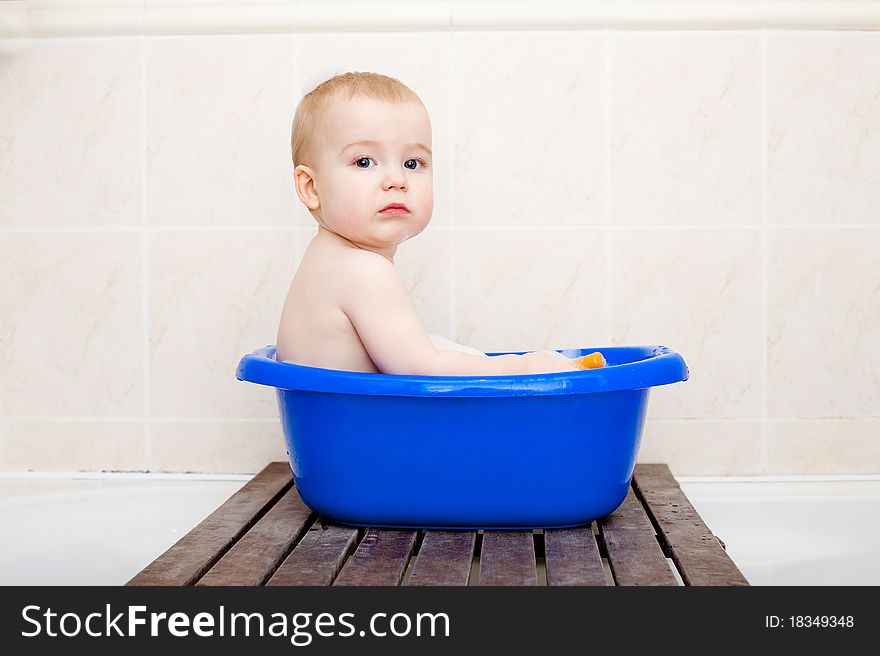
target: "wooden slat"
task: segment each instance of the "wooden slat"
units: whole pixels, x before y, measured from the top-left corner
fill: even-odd
[[[636,468],[633,484],[647,511],[657,525],[660,537],[677,567],[686,585],[743,586],[749,583],[695,510],[665,464],[639,464]]]
[[[656,538],[650,521],[631,487],[624,501],[618,509],[597,522],[606,550],[613,577],[617,585],[622,586],[642,585],[649,586],[678,585]]]
[[[295,487],[291,487],[285,495],[241,538],[224,555],[195,585],[202,586],[253,586],[262,585],[276,569],[305,531],[309,521],[315,513],[303,503]]]
[[[323,524],[320,520],[315,523],[268,581],[268,586],[327,586],[331,584],[339,572],[345,560],[353,550],[357,541],[358,529],[334,524]]]
[[[412,586],[426,586],[453,585],[464,586],[468,584],[476,539],[476,531],[439,531],[427,530],[416,558],[408,584]]]
[[[345,565],[333,585],[363,586],[372,585],[380,586],[399,585],[404,575],[409,558],[415,546],[417,531],[411,530],[385,529],[369,528],[356,551]]]
[[[480,585],[500,585],[504,586],[527,585],[536,585],[537,581],[536,561],[533,535],[532,531],[484,531],[480,556],[479,581]]]
[[[220,507],[130,580],[126,585],[190,585],[206,572],[236,540],[250,528],[262,512],[276,500],[292,482],[292,475],[288,462],[274,462],[267,466]]]
[[[599,550],[591,525],[584,527],[544,530],[545,562],[548,586],[568,586],[572,585],[591,586],[606,586],[607,582]]]
[[[311,513],[291,486],[292,481],[288,462],[271,463],[219,508],[127,583],[133,585],[248,585],[263,583],[294,543],[295,548],[268,581],[268,585],[327,585],[335,581],[340,585],[399,585],[416,543],[417,531],[370,529],[346,565],[360,532],[357,528],[317,524],[306,532]],[[666,465],[639,465],[636,469],[632,488],[620,508],[597,522],[615,581],[618,585],[677,585],[663,550],[670,555],[686,585],[745,585],[749,584],[685,496]],[[603,585],[605,581],[595,539],[588,526],[571,529],[547,529],[543,536],[548,585]],[[428,531],[414,563],[409,585],[468,585],[476,534],[468,531]],[[485,531],[480,560],[480,583],[484,585],[533,585],[537,582],[534,535],[529,531]]]

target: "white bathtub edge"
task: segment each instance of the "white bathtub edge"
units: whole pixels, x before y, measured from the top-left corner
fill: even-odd
[[[200,473],[149,472],[97,472],[75,471],[0,471],[0,479],[30,478],[51,479],[98,479],[121,480],[177,480],[240,481],[250,480],[256,474]],[[770,475],[736,476],[673,476],[679,484],[730,483],[779,483],[870,482],[880,481],[880,474],[870,474],[862,475],[849,474],[845,475]]]
[[[247,481],[253,478],[256,474],[184,473],[160,472],[96,472],[62,471],[43,472],[33,471],[0,471],[0,479],[22,479],[27,478],[69,480],[116,480],[120,481],[131,480],[165,480],[188,481]]]
[[[875,482],[880,481],[880,474],[854,475],[766,475],[744,476],[673,476],[679,484],[734,483],[754,483],[758,484],[769,483],[815,483],[838,482]]]

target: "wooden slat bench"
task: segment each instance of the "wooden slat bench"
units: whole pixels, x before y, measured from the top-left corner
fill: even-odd
[[[288,462],[272,462],[221,506],[133,578],[126,585],[352,586],[381,585],[435,586],[440,585],[580,585],[721,586],[749,584],[687,499],[665,464],[638,464],[626,499],[616,511],[590,525],[576,528],[514,531],[409,530],[347,527],[326,521],[305,506],[294,487]]]

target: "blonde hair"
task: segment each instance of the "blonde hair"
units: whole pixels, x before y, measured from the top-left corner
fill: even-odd
[[[409,102],[423,103],[417,94],[397,79],[376,73],[366,72],[350,72],[333,76],[321,83],[303,97],[296,108],[291,131],[291,149],[294,168],[303,162],[311,154],[314,138],[320,127],[320,120],[332,102],[340,97],[350,100],[357,96],[384,101],[397,105]]]

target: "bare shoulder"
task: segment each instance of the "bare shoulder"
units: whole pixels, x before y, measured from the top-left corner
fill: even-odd
[[[395,266],[380,254],[357,248],[343,247],[331,242],[313,242],[307,250],[300,267],[306,272],[302,277],[315,287],[319,286],[334,297],[339,298],[346,296],[371,284],[375,284],[384,277],[390,278],[396,274]]]
[[[346,255],[346,266],[353,287],[370,286],[379,283],[389,284],[399,281],[400,277],[393,263],[379,254],[365,250],[351,250]]]
[[[371,251],[359,250],[348,254],[345,264],[345,272],[339,288],[341,308],[350,316],[359,308],[363,311],[385,307],[388,302],[400,303],[410,293],[393,263],[384,257]]]

